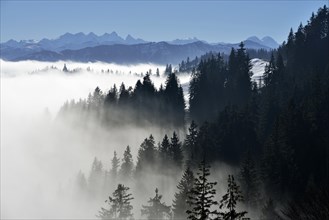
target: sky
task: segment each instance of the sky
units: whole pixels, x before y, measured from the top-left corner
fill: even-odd
[[[59,0],[38,0],[34,1],[24,0],[1,0],[1,28],[0,41],[4,42],[10,39],[21,40],[33,39],[38,40],[45,38],[54,39],[67,32],[74,33],[82,32],[86,33],[93,32],[98,35],[115,31],[124,38],[127,34],[149,41],[165,41],[193,37],[210,42],[228,42],[233,43],[242,41],[251,36],[263,37],[270,36],[280,43],[285,41],[291,26],[295,31],[300,23],[306,24],[312,13],[324,5],[328,5],[327,1],[318,0],[288,1],[279,0],[273,1],[223,1],[219,0],[205,1],[175,1],[171,0],[163,1],[120,1],[114,0],[110,1],[102,0],[84,1],[74,0],[69,1]]]

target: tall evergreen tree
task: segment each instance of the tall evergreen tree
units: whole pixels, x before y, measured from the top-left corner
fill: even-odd
[[[163,172],[167,174],[168,170],[169,168],[170,170],[172,163],[173,165],[173,160],[171,150],[171,146],[170,141],[167,135],[165,135],[159,147],[159,157],[161,166],[160,168],[161,172]]]
[[[103,170],[103,166],[102,162],[95,157],[93,162],[88,180],[88,185],[90,193],[94,196],[100,193],[101,185],[103,181],[103,174],[104,174]]]
[[[117,102],[118,94],[117,88],[115,84],[114,84],[112,88],[110,89],[105,98],[105,103],[107,106],[111,106]]]
[[[205,163],[204,159],[199,165],[197,176],[194,180],[193,187],[189,194],[189,198],[188,203],[190,207],[186,212],[188,215],[188,219],[195,220],[207,220],[214,219],[212,216],[218,213],[216,210],[211,210],[211,206],[219,204],[213,199],[217,191],[213,188],[218,182],[209,182],[207,178],[210,174],[210,166]]]
[[[186,136],[184,143],[184,150],[185,156],[187,159],[187,165],[194,168],[195,167],[196,167],[194,163],[195,163],[195,154],[199,154],[195,151],[197,150],[197,145],[198,129],[196,123],[193,121],[192,121],[188,130],[188,134]]]
[[[133,159],[131,153],[130,147],[128,146],[127,146],[125,151],[124,152],[121,166],[120,171],[120,173],[121,179],[125,180],[129,180],[132,176],[133,168],[134,164],[133,163]]]
[[[113,197],[109,196],[109,200],[104,201],[110,205],[110,209],[103,208],[102,207],[97,216],[99,218],[104,219],[123,220],[132,219],[133,216],[132,211],[133,207],[130,203],[133,198],[131,193],[128,193],[129,188],[124,186],[123,184],[118,184],[118,185],[117,189],[113,192],[112,196]]]
[[[228,180],[228,186],[227,193],[223,196],[221,201],[220,202],[220,209],[224,209],[224,211],[219,211],[219,216],[224,220],[235,220],[239,219],[244,216],[244,215],[248,213],[246,211],[238,212],[237,213],[236,208],[237,202],[243,201],[243,198],[242,193],[239,189],[239,187],[236,183],[234,179],[233,175],[229,175]]]
[[[177,187],[179,191],[175,193],[173,203],[173,211],[174,219],[187,219],[187,215],[186,211],[189,207],[188,202],[188,196],[191,191],[193,187],[194,177],[193,172],[191,171],[189,167],[187,167],[184,172],[182,178],[178,184]]]
[[[112,166],[110,172],[111,178],[114,180],[116,180],[118,175],[118,169],[120,165],[120,161],[118,157],[117,158],[117,154],[115,150],[114,153],[112,161],[111,159],[111,164]]]
[[[169,119],[171,119],[171,124],[178,127],[184,125],[185,109],[185,102],[182,88],[179,84],[179,81],[175,73],[172,73],[168,75],[165,86],[164,95],[166,107],[166,111],[165,114],[169,116]]]
[[[148,202],[150,204],[149,206],[145,205],[141,206],[143,207],[141,211],[142,215],[148,216],[146,217],[151,220],[158,219],[171,219],[170,206],[167,206],[165,203],[161,202],[162,197],[163,196],[158,194],[158,189],[156,188],[155,192],[155,196],[154,198],[150,198]]]
[[[136,175],[144,171],[148,168],[152,168],[154,165],[156,161],[156,153],[155,143],[154,139],[152,135],[150,135],[149,138],[146,138],[141,145],[139,150],[138,153],[136,168]]]
[[[181,148],[181,144],[177,135],[176,132],[173,132],[173,135],[171,139],[170,148],[174,165],[179,168],[181,168],[183,160],[182,150]]]

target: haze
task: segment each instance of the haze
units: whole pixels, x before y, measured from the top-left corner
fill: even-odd
[[[113,64],[97,63],[81,63],[65,62],[69,70],[80,68],[79,73],[63,73],[64,62],[51,63],[30,61],[18,62],[8,62],[1,60],[1,202],[1,218],[30,218],[34,219],[57,218],[94,218],[100,207],[105,205],[104,201],[110,193],[95,201],[73,200],[75,179],[79,169],[88,177],[93,159],[96,157],[102,161],[105,169],[109,169],[114,150],[116,150],[120,159],[126,146],[130,144],[135,163],[138,148],[142,141],[152,133],[157,141],[161,140],[163,133],[160,128],[150,128],[126,127],[118,129],[105,130],[95,125],[94,132],[86,132],[74,129],[64,122],[55,122],[56,116],[59,109],[67,100],[86,98],[98,85],[104,93],[115,84],[119,87],[122,82],[127,86],[134,86],[137,80],[142,78],[140,74],[144,74],[151,69],[154,75],[157,67],[163,73],[164,67],[151,64],[143,64],[132,66],[121,66]],[[144,192],[140,196],[142,203],[146,203],[147,199],[153,195],[155,187],[166,186],[159,183],[161,178],[154,178],[154,186]],[[166,179],[173,184],[167,184],[168,188],[163,187],[161,191],[173,196],[175,190],[176,180]],[[163,75],[159,77],[151,76],[152,80],[157,88],[167,79]],[[180,78],[181,83],[187,84],[190,76],[183,74]],[[112,69],[113,73],[102,73],[102,70]],[[135,209],[138,218],[141,203]],[[165,199],[170,204],[170,198],[165,195]]]

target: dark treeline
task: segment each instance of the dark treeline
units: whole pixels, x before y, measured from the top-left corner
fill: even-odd
[[[185,122],[185,103],[183,95],[183,90],[175,74],[173,73],[168,74],[164,87],[162,86],[157,90],[150,78],[150,74],[147,72],[142,81],[138,80],[134,88],[130,87],[128,88],[122,83],[119,89],[114,85],[107,93],[103,93],[98,87],[94,90],[93,94],[89,94],[88,98],[85,100],[66,102],[59,112],[59,117],[67,120],[71,120],[79,125],[89,120],[99,123],[105,126],[130,125],[156,125],[166,127],[179,128],[184,126]]]
[[[245,199],[243,203],[247,210],[259,210],[260,219],[329,219],[328,200],[329,170],[329,53],[328,36],[329,13],[325,6],[313,15],[305,26],[301,24],[296,32],[290,31],[288,38],[270,57],[269,64],[265,67],[264,79],[260,87],[250,81],[250,58],[242,42],[237,50],[232,49],[227,61],[220,55],[211,54],[209,58],[200,61],[197,68],[192,74],[189,91],[189,129],[184,140],[180,141],[175,132],[171,137],[165,136],[157,146],[152,135],[141,144],[135,168],[129,171],[135,180],[145,185],[143,175],[151,170],[165,176],[174,175],[184,170],[183,179],[179,182],[173,209],[177,216],[193,219],[237,219],[247,214],[235,210],[236,203]],[[182,91],[175,74],[170,73],[164,88],[155,89],[147,74],[142,82],[138,81],[134,89],[120,89],[119,93],[113,88],[105,96],[98,90],[84,102],[85,108],[92,108],[102,105],[102,110],[120,107],[120,111],[134,109],[138,114],[131,116],[136,121],[149,120],[165,126],[166,120],[175,125],[184,125],[184,101]],[[206,180],[210,173],[208,166],[204,162],[205,157],[209,164],[224,163],[239,168],[237,180],[241,186],[241,191],[232,175],[229,178],[228,191],[219,202],[214,199],[216,183]],[[161,202],[161,196],[156,189],[156,195],[149,200],[149,205],[143,207],[143,213],[150,218],[169,218],[168,206]],[[158,207],[161,213],[153,214],[152,207]],[[106,111],[102,115],[107,123],[111,118],[106,118]],[[98,161],[94,167],[97,171],[100,166]],[[193,184],[189,185],[190,179],[194,179]],[[117,167],[113,161],[112,167]]]
[[[183,169],[182,145],[174,132],[172,137],[169,141],[166,135],[156,148],[152,135],[144,140],[140,147],[136,166],[134,166],[129,146],[127,146],[122,159],[119,159],[115,151],[111,163],[111,168],[108,170],[103,167],[102,162],[95,158],[92,164],[90,173],[88,178],[80,171],[77,177],[76,183],[78,187],[77,194],[80,198],[86,198],[90,199],[99,197],[103,198],[111,189],[115,189],[105,202],[104,207],[101,207],[96,217],[103,219],[134,219],[133,209],[140,209],[140,215],[146,219],[198,219],[202,220],[207,219],[226,219],[224,220],[237,219],[245,215],[249,212],[245,211],[239,212],[237,205],[244,201],[244,197],[240,188],[232,175],[228,176],[227,192],[222,195],[221,199],[217,201],[215,185],[217,185],[216,181],[212,182],[209,180],[210,174],[210,165],[207,164],[204,159],[198,164],[198,167],[192,170],[187,166]],[[147,174],[161,172],[162,175],[169,177],[182,174],[177,186],[171,206],[162,201],[162,196],[159,192],[158,188],[155,189],[155,196],[151,198],[140,207],[133,207],[130,200],[139,199],[134,197],[126,183],[133,185],[139,189],[143,186],[147,185],[150,177],[146,178]],[[163,148],[167,145],[168,149],[164,152]],[[119,183],[125,181],[125,185]],[[164,196],[168,196],[167,192]]]
[[[182,61],[179,65],[178,70],[180,72],[193,72],[197,70],[199,65],[201,61],[205,61],[212,58],[213,56],[217,56],[218,54],[219,53],[210,52],[198,57],[197,55],[194,59],[190,60],[189,56],[187,59]],[[247,54],[248,54],[250,59],[257,58],[267,61],[269,61],[272,53],[276,54],[278,50],[273,50],[269,51],[264,49],[257,49],[259,50],[253,49],[246,49]],[[229,59],[229,55],[222,53],[223,54],[219,54],[226,63]]]
[[[190,83],[190,117],[202,126],[197,133],[195,143],[188,147],[191,161],[200,160],[201,152],[205,153],[209,162],[224,161],[233,165],[241,165],[241,182],[250,204],[254,203],[254,197],[260,193],[256,190],[263,187],[268,196],[272,197],[274,203],[285,203],[289,197],[293,200],[289,212],[299,205],[309,191],[316,191],[328,187],[329,179],[329,168],[328,164],[329,152],[328,146],[329,142],[329,92],[328,19],[328,10],[325,6],[320,8],[317,14],[313,14],[305,27],[301,24],[296,32],[290,31],[288,38],[271,57],[270,61],[265,70],[263,86],[258,87],[250,81],[250,74],[249,57],[241,44],[239,49],[231,51],[228,62],[225,62],[221,56],[213,56],[205,61],[201,61]],[[305,214],[307,219],[313,218],[311,212]],[[315,203],[321,197],[312,197]],[[328,209],[321,214],[326,213],[328,219]],[[305,202],[309,203],[310,195]],[[289,216],[297,216],[292,214],[288,213]],[[298,201],[296,205],[292,204]]]

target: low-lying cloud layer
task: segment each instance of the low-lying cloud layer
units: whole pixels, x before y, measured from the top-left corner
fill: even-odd
[[[140,128],[128,127],[106,131],[96,126],[94,132],[83,133],[74,130],[65,123],[54,123],[54,119],[59,109],[66,100],[85,98],[98,86],[102,91],[107,92],[115,83],[118,88],[123,81],[127,87],[134,86],[138,79],[142,79],[141,73],[145,74],[151,69],[152,74],[151,78],[157,88],[165,82],[166,78],[163,74],[164,67],[150,64],[142,64],[134,66],[124,66],[101,63],[81,63],[65,62],[69,72],[63,72],[64,62],[49,63],[32,61],[10,62],[0,60],[1,70],[1,218],[94,218],[97,211],[105,201],[97,201],[94,205],[81,203],[70,199],[71,188],[75,180],[75,176],[80,169],[88,176],[93,158],[96,156],[103,161],[105,169],[109,169],[114,149],[121,158],[126,145],[131,146],[135,162],[138,148],[143,139],[152,132],[158,142],[162,135],[158,128]],[[144,196],[148,198],[154,194],[155,183]],[[188,84],[189,75],[182,75],[180,79],[182,83]],[[160,77],[154,76],[158,67],[160,72]]]

